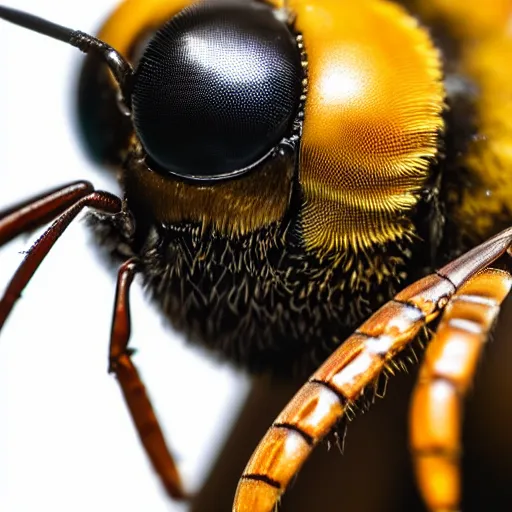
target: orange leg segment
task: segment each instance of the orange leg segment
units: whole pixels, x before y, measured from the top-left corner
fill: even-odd
[[[492,269],[488,269],[479,273],[460,288],[447,306],[435,335],[428,347],[413,396],[410,414],[410,440],[419,488],[427,507],[433,511],[460,511],[460,457],[461,453],[460,430],[462,402],[472,382],[484,343],[500,309],[500,305],[509,292],[512,285],[512,277],[508,273]]]
[[[401,292],[391,301],[382,307],[336,350],[298,392],[275,421],[256,449],[245,469],[238,486],[233,506],[233,512],[272,512],[293,476],[297,473],[313,449],[337,423],[344,414],[347,408],[361,396],[366,386],[373,383],[392,358],[409,344],[424,326],[438,316],[458,289],[469,279],[504,253],[512,244],[512,229],[508,229],[460,257],[433,274],[418,281]]]

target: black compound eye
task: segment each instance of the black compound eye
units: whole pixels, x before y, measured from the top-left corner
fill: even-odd
[[[198,3],[182,11],[170,20],[152,39],[139,64],[135,77],[133,92],[134,123],[139,137],[150,158],[166,171],[184,178],[202,180],[229,178],[243,173],[271,152],[287,133],[296,116],[302,90],[301,83],[302,75],[300,57],[295,40],[285,23],[277,19],[269,6],[254,1],[240,0],[225,0]]]

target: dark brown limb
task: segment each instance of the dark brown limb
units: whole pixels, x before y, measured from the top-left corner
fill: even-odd
[[[0,330],[26,285],[32,277],[39,266],[57,240],[71,222],[81,211],[85,207],[90,207],[103,212],[113,214],[120,213],[122,208],[122,201],[117,197],[107,192],[95,191],[75,201],[75,203],[61,214],[57,219],[33,245],[28,252],[9,283],[0,302]]]
[[[178,470],[168,447],[143,383],[131,359],[131,352],[128,346],[131,328],[129,300],[129,290],[137,269],[135,260],[128,260],[119,268],[110,343],[109,371],[115,373],[139,436],[154,469],[159,476],[168,494],[175,499],[187,499]]]
[[[0,246],[5,244],[20,234],[37,228],[51,221],[80,199],[94,191],[93,185],[86,181],[77,181],[45,192],[7,209],[0,212]]]

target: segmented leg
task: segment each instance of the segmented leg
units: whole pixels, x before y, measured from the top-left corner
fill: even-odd
[[[136,271],[136,263],[130,259],[119,268],[112,326],[109,356],[109,371],[115,374],[119,383],[125,400],[142,443],[155,471],[159,475],[166,490],[174,499],[186,499],[178,470],[167,446],[161,429],[142,381],[131,359],[131,352],[128,347],[131,327],[129,300],[129,289]]]
[[[69,200],[69,195],[76,197],[74,203],[64,211],[32,246],[10,281],[0,302],[0,330],[22,292],[49,251],[74,218],[87,206],[103,212],[113,214],[121,212],[122,203],[119,198],[107,192],[97,191],[89,192],[86,188],[55,198],[55,190],[44,196],[38,196],[33,201],[23,203],[19,209],[12,208],[0,222],[0,239],[9,239],[13,236],[42,223],[38,215],[45,220],[51,217],[48,210],[52,210],[57,215]]]
[[[95,191],[88,182],[80,181],[58,188],[37,196],[0,213],[0,246],[20,234],[40,226],[57,218],[54,222],[32,246],[10,281],[0,302],[0,330],[28,282],[60,236],[84,207],[90,207],[105,213],[115,214],[122,212],[122,200],[107,192]],[[174,461],[167,448],[160,428],[142,382],[130,358],[130,351],[127,346],[130,334],[129,288],[136,271],[136,264],[131,260],[122,265],[119,271],[111,335],[109,371],[115,373],[143,445],[156,471],[160,476],[167,492],[176,499],[186,498]]]
[[[0,212],[0,247],[20,234],[37,228],[53,220],[61,213],[76,202],[81,198],[94,191],[93,185],[86,181],[77,181],[51,190],[16,205]]]
[[[460,429],[463,400],[473,379],[482,349],[498,313],[502,302],[509,292],[512,285],[512,277],[508,273],[492,269],[488,269],[479,273],[460,288],[447,306],[435,335],[427,349],[413,397],[410,414],[410,427],[411,445],[419,489],[430,511],[460,511],[460,458],[461,452]]]
[[[258,446],[245,469],[238,486],[233,507],[235,512],[271,512],[292,478],[298,471],[313,449],[337,423],[350,405],[360,397],[366,386],[373,383],[389,361],[409,344],[424,326],[438,316],[454,294],[465,282],[505,252],[512,242],[512,229],[508,229],[447,265],[435,273],[422,279],[408,287],[381,308],[338,348],[299,391],[278,417]]]

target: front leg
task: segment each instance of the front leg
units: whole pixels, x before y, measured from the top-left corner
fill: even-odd
[[[131,416],[141,441],[154,469],[159,476],[168,494],[175,499],[186,499],[178,470],[166,442],[141,378],[131,359],[132,352],[128,347],[131,327],[130,319],[129,290],[137,269],[136,260],[128,260],[119,268],[110,343],[109,371],[116,375]]]

